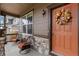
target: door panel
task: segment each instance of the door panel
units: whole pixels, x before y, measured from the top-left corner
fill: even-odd
[[[77,40],[77,33],[78,35],[77,31],[78,27],[77,29],[77,4],[69,4],[67,5],[66,5],[59,7],[55,9],[52,9],[52,51],[53,51],[62,55],[78,55],[78,48],[77,43],[78,45]],[[72,21],[65,25],[62,25],[56,24],[56,17],[55,19],[56,15],[56,12],[62,9],[66,9],[65,10],[67,9],[71,11],[72,20],[71,18]]]

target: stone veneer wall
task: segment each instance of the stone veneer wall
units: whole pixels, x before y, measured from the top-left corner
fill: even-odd
[[[45,38],[38,37],[34,36],[35,40],[35,45],[34,46],[36,50],[40,53],[44,55],[49,55],[49,40]]]

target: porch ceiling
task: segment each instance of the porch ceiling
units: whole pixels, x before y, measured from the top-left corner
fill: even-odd
[[[20,16],[20,15],[26,11],[29,7],[33,5],[32,3],[27,4],[29,3],[2,3],[1,5],[0,3],[0,7],[1,11],[2,11],[12,14]]]

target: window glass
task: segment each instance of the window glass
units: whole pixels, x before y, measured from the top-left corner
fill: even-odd
[[[23,33],[26,33],[26,25],[23,25]]]
[[[1,16],[0,14],[0,29],[3,29],[4,27],[4,16]]]
[[[28,33],[31,34],[32,34],[32,16],[27,18],[28,22]]]
[[[23,21],[23,24],[22,24],[23,25],[23,33],[32,34],[32,23],[34,23],[32,22],[32,17],[33,17],[33,11],[32,11],[26,14],[25,16],[21,17],[24,18],[22,20]],[[23,20],[24,19],[24,20]]]
[[[13,19],[9,19],[9,20],[8,24],[13,24]]]
[[[20,32],[20,18],[15,17],[7,15],[6,16],[6,22],[7,32],[6,30],[7,34],[15,34],[19,32]]]

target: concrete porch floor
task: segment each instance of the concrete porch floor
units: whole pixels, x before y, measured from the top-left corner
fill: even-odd
[[[8,42],[5,46],[5,52],[6,56],[45,56],[32,49],[29,53],[25,54],[20,54],[19,51],[20,50],[17,45],[18,44],[16,44],[13,42]]]

